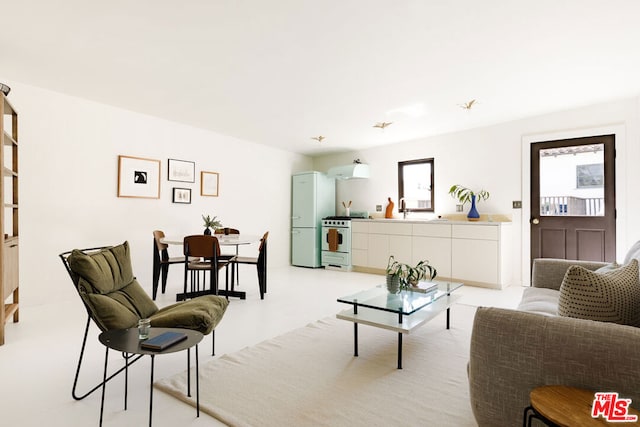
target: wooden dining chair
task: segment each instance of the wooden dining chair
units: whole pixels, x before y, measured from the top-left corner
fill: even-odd
[[[230,235],[238,235],[241,233],[238,229],[226,227],[222,227],[224,228],[215,229],[214,234],[221,235],[225,234]],[[232,290],[234,287],[234,285],[239,284],[239,272],[236,264],[235,266],[231,267],[234,269],[232,277]],[[236,246],[234,255],[238,257],[238,246]],[[225,256],[228,256],[232,254],[222,254]]]
[[[236,265],[243,264],[256,265],[257,269],[258,282],[261,299],[264,299],[264,295],[267,291],[267,240],[269,233],[268,230],[263,236],[260,241],[258,257],[246,257],[238,256],[231,262]]]
[[[153,233],[154,240],[153,245],[153,262],[152,299],[155,300],[157,295],[160,277],[162,277],[162,286],[161,290],[163,294],[165,293],[169,266],[172,264],[184,264],[184,257],[170,257],[168,251],[168,245],[160,242],[160,240],[166,236],[162,230],[154,230]]]
[[[229,276],[228,269],[229,264],[235,259],[235,255],[222,255],[220,252],[220,246],[218,240],[215,236],[207,235],[191,235],[184,238],[183,244],[184,254],[183,261],[185,265],[184,278],[184,289],[183,293],[176,296],[177,301],[209,294],[217,294],[219,286],[219,271],[223,268],[225,268],[226,277],[225,288],[228,293]],[[207,271],[209,274],[209,289],[205,289]],[[200,290],[200,273],[202,273],[203,278],[202,282],[204,288]],[[190,283],[190,290],[188,293],[187,288]]]

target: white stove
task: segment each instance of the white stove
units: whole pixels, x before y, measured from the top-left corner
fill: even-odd
[[[349,271],[352,269],[351,262],[351,217],[339,216],[333,216],[322,219],[322,226],[321,264],[326,268],[344,271]]]

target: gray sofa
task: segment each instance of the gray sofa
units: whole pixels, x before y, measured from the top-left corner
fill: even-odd
[[[478,426],[522,426],[524,409],[529,403],[529,393],[534,387],[551,384],[567,385],[600,391],[617,391],[621,397],[632,399],[632,407],[640,410],[640,328],[618,324],[558,316],[557,311],[560,286],[569,265],[581,265],[591,270],[606,266],[602,263],[547,259],[536,259],[533,264],[532,287],[524,289],[523,298],[517,310],[478,307],[473,325],[468,368],[471,404]]]

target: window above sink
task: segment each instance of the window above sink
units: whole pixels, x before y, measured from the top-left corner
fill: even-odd
[[[402,213],[413,212],[434,212],[434,158],[427,158],[421,159],[398,162],[398,211]]]

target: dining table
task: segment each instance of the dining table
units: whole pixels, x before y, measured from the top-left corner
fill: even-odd
[[[214,234],[213,236],[217,238],[220,246],[235,247],[235,254],[238,255],[240,246],[248,245],[259,242],[263,236],[248,234]],[[232,268],[231,290],[218,289],[218,295],[230,297],[236,297],[242,299],[246,299],[246,292],[235,290],[236,280],[237,276]],[[184,237],[168,235],[160,239],[160,243],[171,245],[178,245],[182,246],[184,243]]]

